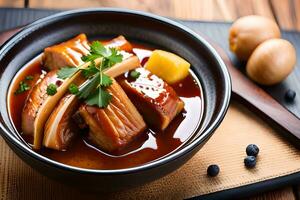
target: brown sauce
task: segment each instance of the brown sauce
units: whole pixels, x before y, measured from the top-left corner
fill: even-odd
[[[178,95],[184,101],[185,105],[184,111],[177,116],[165,130],[160,132],[151,130],[149,128],[134,141],[125,149],[112,155],[106,153],[93,146],[85,137],[83,133],[77,137],[67,151],[58,151],[44,148],[39,151],[39,153],[53,160],[69,165],[77,167],[93,169],[117,169],[133,167],[147,163],[164,156],[178,148],[181,145],[190,137],[194,129],[196,129],[200,120],[202,109],[201,90],[196,80],[190,74],[187,78],[172,86]],[[28,143],[30,140],[22,135],[21,122],[21,115],[28,92],[16,95],[14,93],[18,87],[19,82],[29,75],[34,75],[35,79],[27,83],[33,85],[42,72],[43,67],[39,60],[29,65],[18,74],[11,87],[9,95],[9,102],[11,118],[17,130]],[[134,45],[134,51],[141,60],[143,65],[146,62],[150,52],[149,48],[139,45]]]

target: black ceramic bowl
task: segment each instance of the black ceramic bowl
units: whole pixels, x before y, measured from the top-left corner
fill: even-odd
[[[29,25],[15,35],[0,48],[0,82],[1,134],[7,143],[19,157],[35,169],[43,174],[63,182],[104,190],[118,189],[142,184],[161,177],[173,171],[182,165],[196,153],[207,141],[221,122],[227,110],[231,92],[231,84],[229,74],[224,63],[214,49],[201,37],[186,27],[168,19],[150,14],[141,12],[110,8],[106,9],[92,9],[78,10],[65,12],[41,19]],[[201,125],[194,134],[192,138],[176,151],[165,157],[138,167],[115,170],[94,170],[78,168],[59,163],[42,156],[30,149],[19,139],[18,134],[14,129],[8,113],[7,94],[11,81],[20,68],[34,57],[42,52],[45,47],[67,40],[81,32],[87,34],[89,39],[106,36],[110,37],[122,34],[130,40],[143,42],[169,50],[183,57],[192,64],[192,69],[200,81],[203,88],[204,104],[204,113]]]

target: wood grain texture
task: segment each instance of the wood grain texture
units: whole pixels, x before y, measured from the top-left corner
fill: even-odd
[[[215,43],[208,37],[200,33],[197,33],[208,40],[210,44],[212,44],[221,56],[227,67],[231,76],[233,97],[244,104],[250,109],[255,112],[261,117],[272,124],[275,128],[300,150],[300,119],[290,112],[271,96],[237,69],[238,63],[234,66],[229,57],[223,49]]]
[[[0,7],[23,7],[24,5],[24,0],[0,0]]]
[[[230,21],[234,20],[242,16],[254,14],[262,15],[276,20],[283,29],[295,29],[300,30],[300,0],[184,0],[186,1],[178,0],[165,0],[161,1],[145,0],[132,0],[128,1],[110,0],[80,0],[72,1],[72,3],[68,0],[29,0],[29,7],[34,8],[61,9],[88,8],[86,7],[115,7],[126,8],[150,12],[165,16],[186,19]],[[24,0],[0,0],[0,6],[7,7],[24,7]]]
[[[255,112],[261,117],[268,121],[283,134],[293,143],[300,149],[299,141],[300,137],[300,120],[296,116],[291,113],[262,89],[255,84],[249,79],[235,68],[232,64],[229,58],[226,54],[226,52],[216,45],[214,45],[215,49],[219,52],[229,71],[232,78],[232,90],[234,97],[244,104],[250,109]]]
[[[188,0],[184,1],[180,0],[166,0],[162,1],[146,0],[132,0],[128,1],[108,0],[79,0],[70,2],[69,0],[30,0],[29,7],[36,8],[45,8],[49,9],[53,8],[60,9],[65,9],[89,7],[120,7],[146,11],[155,13],[160,15],[185,19],[208,20],[222,20],[231,21],[245,15],[254,14],[263,15],[275,19],[283,29],[295,29],[300,30],[300,0]],[[291,188],[288,188],[267,193],[250,199],[265,199],[269,200],[282,199],[295,199],[293,192]],[[0,0],[0,6],[5,7],[23,7],[24,4],[23,0]],[[0,163],[0,169],[7,164],[5,163]],[[8,155],[4,152],[0,152],[0,155]],[[8,175],[3,177],[8,179]],[[298,194],[300,190],[298,186]]]
[[[291,0],[271,0],[270,2],[270,6],[272,7],[274,14],[276,17],[277,23],[283,28],[290,29],[297,28],[296,23],[297,25],[296,13],[297,11],[295,6],[295,2],[299,0],[289,1]]]

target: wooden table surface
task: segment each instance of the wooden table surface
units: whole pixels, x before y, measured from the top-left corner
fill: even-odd
[[[26,6],[32,8],[59,9],[67,9],[89,7],[119,7],[140,10],[150,12],[164,16],[180,18],[181,19],[199,20],[218,21],[232,21],[244,15],[256,14],[266,16],[275,20],[283,29],[296,30],[300,30],[300,0],[125,0],[72,0],[72,4],[69,0],[0,0],[0,7],[22,7]],[[249,199],[266,200],[293,200],[300,199],[300,182],[298,186],[288,187],[255,196]]]

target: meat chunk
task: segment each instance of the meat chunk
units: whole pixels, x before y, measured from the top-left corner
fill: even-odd
[[[103,150],[110,152],[120,149],[124,147],[129,143],[138,135],[146,129],[146,125],[142,117],[139,113],[135,107],[131,102],[125,93],[115,80],[112,85],[107,89],[112,95],[112,99],[109,105],[105,108],[100,108],[92,106],[89,106],[85,104],[80,106],[79,111],[81,116],[89,128],[89,137],[93,143]]]
[[[119,49],[126,52],[132,52],[132,48],[133,49],[131,44],[126,40],[124,36],[121,35],[107,42],[104,42],[104,45],[108,45],[106,46],[111,47]]]
[[[39,109],[48,96],[46,90],[47,90],[47,86],[52,83],[55,84],[59,84],[62,80],[57,77],[57,71],[55,70],[43,75],[42,76],[32,88],[27,98],[22,114],[22,130],[24,134],[33,136],[34,130],[34,125],[35,119],[39,110]]]
[[[82,56],[89,54],[89,49],[90,49],[87,38],[85,34],[80,34],[74,38],[62,43],[49,47],[45,48],[43,58],[43,63],[46,68],[50,70],[57,69],[68,66],[73,67],[83,64],[83,62],[81,59]],[[132,46],[123,36],[119,36],[109,41],[105,42],[104,41],[104,45],[111,47],[117,48],[123,51],[128,52],[132,52]]]
[[[53,149],[63,151],[61,150],[66,150],[73,139],[76,135],[77,131],[76,125],[72,117],[74,113],[78,110],[79,104],[80,103],[78,99],[75,95],[66,94],[59,102],[47,121],[45,125],[44,131],[44,135],[43,144],[45,147]]]
[[[43,62],[44,66],[48,69],[50,70],[57,69],[68,66],[73,67],[83,64],[81,57],[88,54],[90,48],[88,44],[87,38],[85,34],[80,34],[74,38],[67,41],[44,49]]]
[[[57,150],[66,150],[73,138],[76,134],[76,128],[74,128],[74,124],[71,118],[77,110],[79,102],[78,98],[75,95],[67,94],[61,99],[60,99],[58,103],[53,110],[50,115],[45,125],[44,131],[43,146]],[[138,67],[140,64],[138,58],[135,56],[131,56],[131,57],[115,65],[109,69],[104,72],[108,75],[114,77],[119,75],[131,69]],[[81,85],[85,79],[78,79],[73,82],[77,85]]]
[[[56,75],[58,69],[54,69],[48,73],[45,77],[38,81],[29,94],[24,107],[22,115],[22,127],[24,134],[33,135],[33,148],[38,149],[41,147],[42,141],[45,146],[59,150],[65,150],[74,136],[74,131],[71,131],[72,127],[70,126],[70,116],[72,116],[76,110],[70,109],[67,105],[71,106],[78,100],[73,98],[64,99],[64,96],[70,83],[74,82],[79,85],[85,80],[78,74],[71,78],[72,79],[62,80],[58,79]],[[125,52],[123,48],[131,46],[129,42],[123,37],[117,37],[120,39],[114,39],[108,42],[107,45],[113,44],[113,46],[121,50],[123,54],[123,62],[111,67],[107,72],[112,76],[117,75],[121,71],[127,69],[127,70],[135,68],[139,65],[139,61],[137,57]],[[77,52],[82,50],[82,54],[87,54],[84,49],[88,49],[85,44],[87,44],[86,38],[83,33],[72,40],[66,42],[52,47],[57,50],[56,54],[61,54],[63,59],[65,52],[58,49],[67,49],[70,44],[78,44]],[[56,94],[52,96],[48,96],[46,91],[47,87],[51,83],[57,84],[61,85],[58,89]],[[62,66],[60,60],[55,59],[51,60],[52,66]],[[48,120],[54,122],[55,126],[45,127]],[[82,44],[85,48],[81,48]],[[46,58],[44,54],[44,62]],[[73,47],[73,50],[77,48]]]
[[[179,98],[173,88],[161,79],[144,68],[138,68],[136,69],[140,74],[137,79],[133,79],[128,75],[126,79],[122,78],[119,82],[122,87],[130,99],[137,108],[142,115],[145,121],[151,126],[156,129],[164,130],[175,117],[179,113],[183,110],[184,106],[184,102]]]

